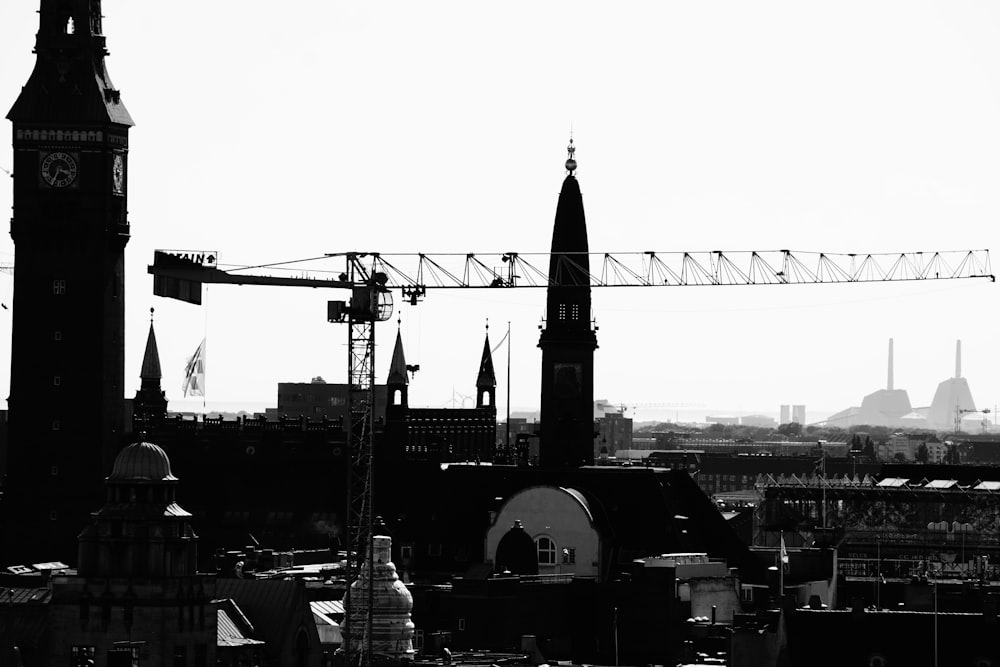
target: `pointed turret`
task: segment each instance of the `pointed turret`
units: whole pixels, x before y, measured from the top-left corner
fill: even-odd
[[[389,406],[407,406],[407,394],[408,380],[406,363],[400,329],[398,327],[396,339],[386,384],[389,396]]]
[[[477,407],[481,408],[486,407],[495,406],[495,398],[496,380],[488,333],[487,333],[476,384],[477,388]]]
[[[140,373],[140,387],[133,401],[133,424],[134,430],[139,431],[162,422],[166,415],[167,409],[167,400],[161,386],[162,373],[155,333],[153,318],[154,309],[150,308],[150,323],[144,355]]]
[[[162,377],[161,368],[152,315],[153,311],[151,307],[151,319],[140,375],[143,388],[154,385],[158,390]]]
[[[597,348],[596,329],[592,326],[589,263],[587,231],[581,192],[576,176],[575,148],[571,139],[566,164],[567,174],[559,196],[553,232],[549,272],[550,286],[547,292],[546,320],[539,343],[543,355],[542,370],[540,463],[547,467],[573,467],[592,464],[594,460],[593,386],[593,352]]]

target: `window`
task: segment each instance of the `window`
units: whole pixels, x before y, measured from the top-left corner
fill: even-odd
[[[563,548],[562,553],[562,564],[575,564],[575,547],[569,547],[567,548]]]
[[[565,320],[567,315],[567,311],[566,304],[559,304],[558,309],[558,320]]]
[[[400,552],[401,560],[405,562],[411,559],[412,555],[412,546],[401,546]]]
[[[573,304],[571,308],[571,320],[579,320],[580,316],[579,311],[580,309],[578,304]]]
[[[542,536],[536,539],[537,558],[539,565],[554,565],[557,563],[556,558],[556,544],[549,536]]]
[[[464,631],[466,628],[466,623],[464,618],[460,618],[459,620],[458,618],[458,627],[459,631]]]
[[[61,386],[61,377],[59,376],[54,376],[53,379],[53,386]]]
[[[53,420],[52,423],[52,430],[55,431],[59,431],[61,427],[59,420]]]
[[[422,652],[424,645],[424,631],[418,627],[415,631],[414,642],[414,648],[418,653]]]
[[[71,667],[86,667],[89,661],[93,661],[95,657],[95,646],[71,646]]]
[[[130,667],[139,664],[139,649],[136,647],[116,647],[108,650],[107,663],[108,667]]]
[[[428,545],[428,555],[432,557],[437,557],[441,556],[442,551],[442,547],[440,543],[432,543]]]
[[[53,340],[56,341],[61,341],[62,339],[62,332],[58,330],[55,330],[53,336]]]
[[[174,647],[173,667],[187,667],[187,662],[186,647],[182,645],[178,645]]]
[[[52,466],[51,469],[51,475],[54,476],[58,476],[59,473],[58,466]]]
[[[66,279],[54,279],[52,285],[53,295],[61,296],[66,294]]]

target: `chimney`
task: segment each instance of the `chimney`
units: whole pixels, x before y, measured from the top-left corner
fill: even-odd
[[[888,369],[887,390],[892,391],[894,390],[894,370],[893,363],[894,365],[893,350],[893,339],[889,338],[888,359]]]
[[[956,344],[956,363],[955,378],[961,378],[961,341],[957,339]]]

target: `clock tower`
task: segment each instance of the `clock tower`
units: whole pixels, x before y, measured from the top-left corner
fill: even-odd
[[[2,507],[4,547],[2,557],[5,562],[73,561],[75,538],[101,503],[101,480],[107,476],[121,443],[124,409],[124,248],[130,236],[127,215],[128,170],[128,129],[134,124],[105,68],[106,51],[100,0],[41,0],[34,69],[7,117],[13,124],[14,174],[13,216],[10,231],[15,247],[11,380],[9,403],[9,455]]]

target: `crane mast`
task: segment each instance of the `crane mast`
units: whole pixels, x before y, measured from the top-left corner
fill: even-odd
[[[348,324],[348,416],[346,428],[350,451],[346,485],[348,503],[345,649],[350,664],[372,664],[372,640],[373,586],[369,585],[365,601],[352,598],[351,585],[360,578],[366,557],[370,564],[373,552],[374,449],[375,323],[389,318],[392,310],[390,290],[399,289],[403,298],[416,305],[430,289],[550,288],[562,286],[547,275],[548,253],[407,253],[349,252],[278,263],[220,270],[215,254],[156,251],[148,272],[154,276],[154,294],[200,305],[202,283],[350,289],[351,301],[329,301],[327,321]],[[586,253],[589,279],[591,287],[652,287],[894,282],[977,278],[995,281],[987,250],[843,254],[779,251],[750,251]],[[329,268],[330,259],[344,258],[345,269]],[[264,269],[286,275],[263,275],[248,272]],[[360,630],[351,620],[363,612]],[[576,253],[563,253],[572,265]]]

